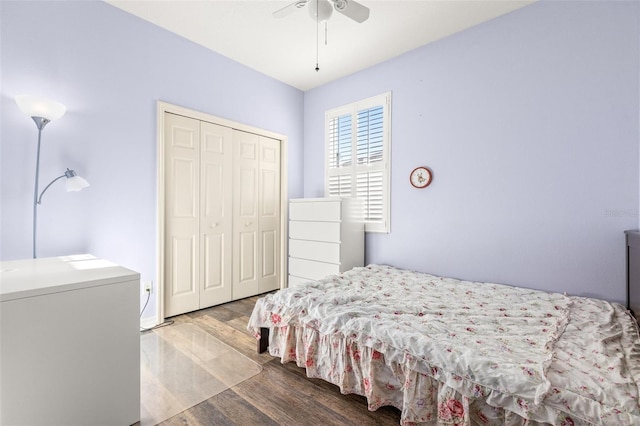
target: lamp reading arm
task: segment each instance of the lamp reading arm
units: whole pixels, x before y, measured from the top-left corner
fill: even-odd
[[[70,179],[75,178],[80,180],[84,182],[78,187],[74,189],[70,189],[67,186],[67,190],[78,190],[84,187],[88,186],[88,183],[81,178],[77,176],[76,172],[67,168],[64,174],[61,175],[52,180],[43,190],[40,194],[37,200],[37,204],[41,204],[42,198],[44,194],[48,189],[51,186],[57,181],[63,178]]]
[[[57,181],[65,177],[66,177],[66,171],[64,175],[59,176],[51,181],[44,189],[40,194],[37,200],[37,204],[41,204],[41,201],[44,194],[51,185]]]

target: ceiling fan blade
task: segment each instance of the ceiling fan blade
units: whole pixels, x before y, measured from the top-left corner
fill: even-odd
[[[293,12],[295,10],[301,8],[305,6],[308,0],[298,0],[272,13],[273,18],[281,18],[287,16]]]
[[[370,12],[369,8],[355,1],[351,0],[334,0],[334,8],[340,13],[354,20],[359,23],[361,23],[367,20]]]

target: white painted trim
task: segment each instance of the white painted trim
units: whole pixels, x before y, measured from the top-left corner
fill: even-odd
[[[164,212],[164,195],[165,191],[164,180],[164,162],[165,158],[164,145],[164,113],[170,113],[180,115],[246,132],[268,137],[273,139],[280,140],[280,161],[281,224],[280,251],[280,289],[286,288],[288,272],[287,265],[288,237],[288,136],[236,122],[206,113],[171,104],[157,100],[157,203],[156,213],[157,223],[156,246],[156,267],[157,275],[155,289],[156,301],[156,324],[150,324],[145,320],[145,329],[163,323],[165,319],[164,312],[164,246],[163,248],[165,219]]]
[[[156,325],[162,324],[165,318],[164,313],[164,244],[165,214],[164,215],[165,193],[164,176],[165,172],[164,127],[164,114],[170,110],[169,106],[159,101],[157,104],[157,179],[156,186],[157,190],[156,197],[157,202],[156,211],[157,228],[156,241],[156,290],[155,294],[156,312]],[[145,329],[153,327],[145,324]]]
[[[154,327],[158,324],[155,319],[151,318],[142,318],[140,322],[140,327],[142,330],[146,330],[150,329]]]

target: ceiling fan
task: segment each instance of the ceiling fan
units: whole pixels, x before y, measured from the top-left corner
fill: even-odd
[[[353,0],[298,0],[274,12],[273,15],[276,18],[281,18],[288,15],[297,9],[301,9],[308,4],[309,13],[312,19],[317,22],[322,22],[329,19],[334,9],[338,12],[359,23],[366,21],[369,16],[369,8]]]

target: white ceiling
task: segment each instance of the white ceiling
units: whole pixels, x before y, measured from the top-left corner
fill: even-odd
[[[421,46],[530,4],[536,0],[357,0],[370,9],[370,19],[360,24],[334,11],[327,24],[327,45],[324,44],[324,24],[316,31],[316,22],[308,15],[309,4],[280,19],[272,17],[272,13],[294,1],[244,0],[105,0],[113,5],[260,72],[304,91],[316,87],[379,63]],[[318,39],[319,72],[315,72],[317,40]]]

